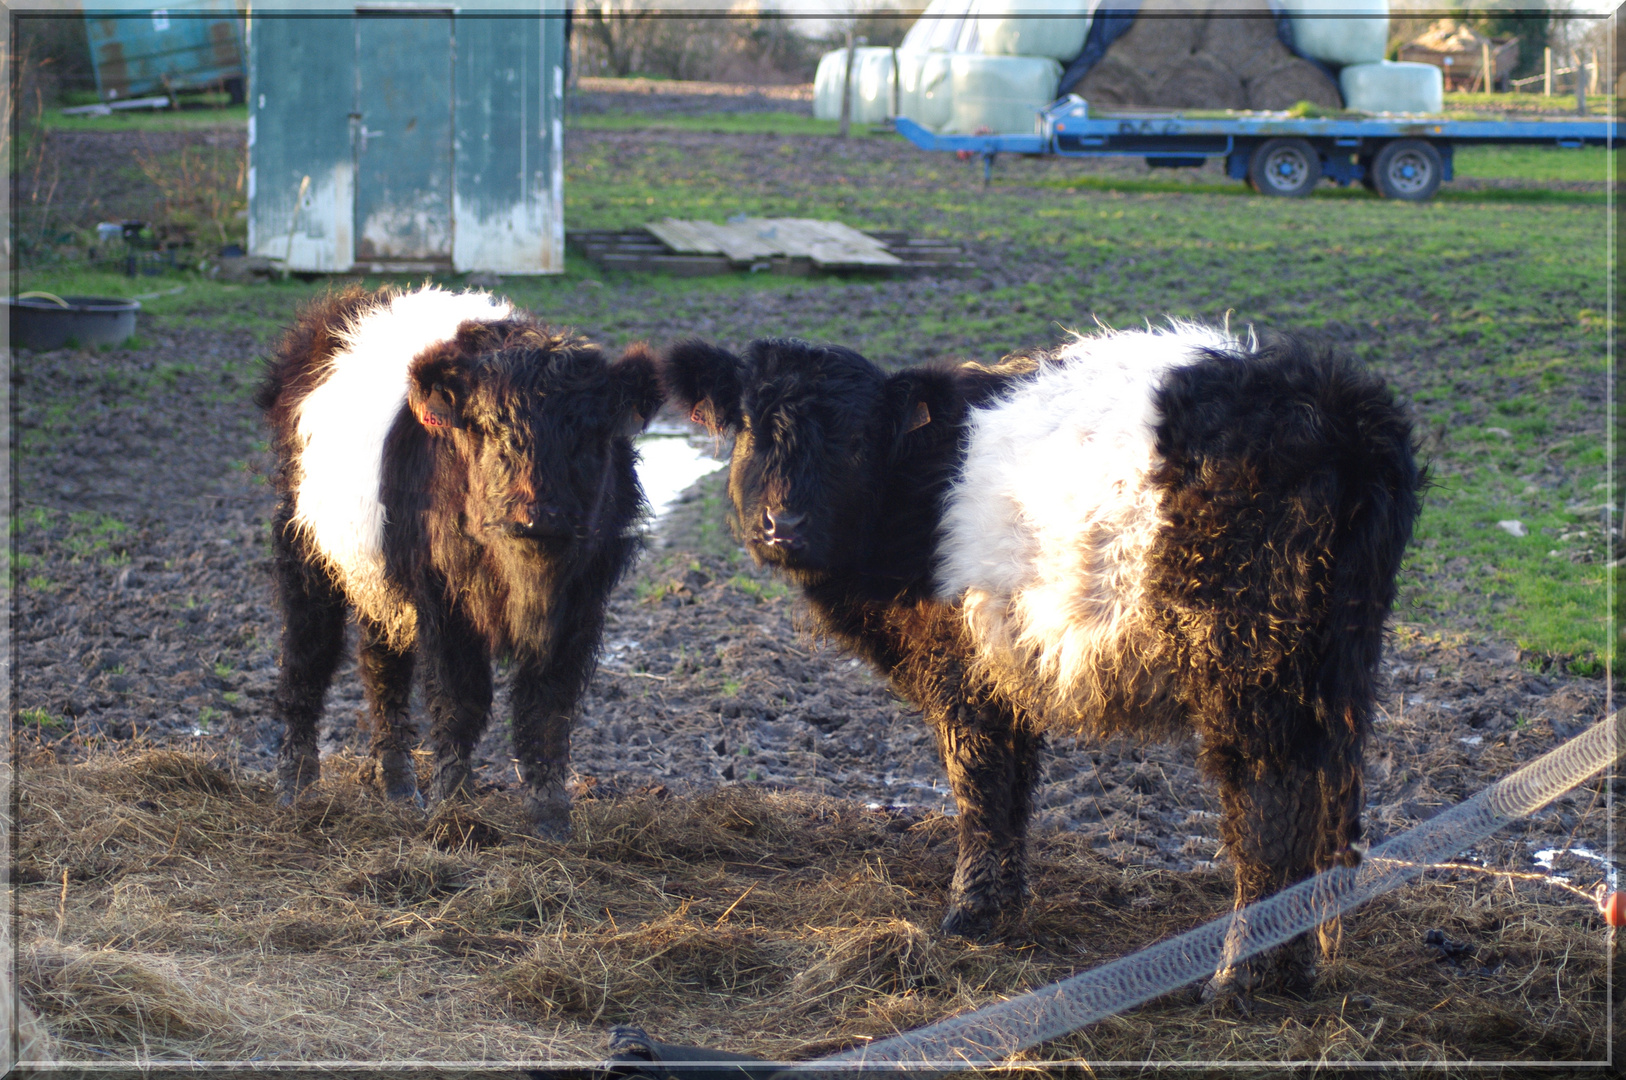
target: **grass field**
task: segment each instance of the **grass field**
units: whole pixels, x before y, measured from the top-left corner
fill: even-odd
[[[1245,197],[1241,187],[1077,174],[1064,162],[1002,161],[989,188],[980,185],[980,166],[893,147],[889,141],[702,134],[686,126],[657,138],[597,137],[574,146],[567,174],[566,216],[571,228],[626,227],[667,216],[720,219],[732,214],[820,217],[962,240],[974,249],[982,269],[970,278],[892,283],[834,277],[672,279],[601,274],[573,257],[563,277],[505,281],[515,300],[616,343],[699,332],[736,345],[763,333],[789,333],[846,343],[883,362],[906,363],[951,356],[989,359],[1100,322],[1121,327],[1167,316],[1309,332],[1374,364],[1415,405],[1434,484],[1405,576],[1402,620],[1442,631],[1491,634],[1591,671],[1606,652],[1604,507],[1609,504],[1603,398],[1606,361],[1607,209],[1598,193],[1477,191],[1423,205],[1387,203],[1356,189],[1301,201]],[[183,292],[147,300],[151,313],[256,327],[269,337],[318,284],[231,286],[192,278]],[[1601,151],[1464,150],[1459,165],[1466,176],[1601,179]],[[19,288],[118,294],[163,291],[171,279],[22,273]]]

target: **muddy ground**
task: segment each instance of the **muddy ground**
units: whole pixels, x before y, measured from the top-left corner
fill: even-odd
[[[267,456],[249,397],[253,358],[268,346],[252,334],[153,318],[140,348],[100,352],[17,353],[12,374],[18,433],[15,621],[16,699],[24,733],[70,761],[107,740],[218,747],[253,769],[269,769],[281,734],[269,715],[278,629],[269,589]],[[721,473],[698,484],[652,533],[649,552],[613,599],[603,662],[583,705],[573,750],[579,790],[603,793],[757,783],[924,810],[950,810],[931,737],[916,715],[856,661],[808,636],[796,597],[745,559],[722,525]],[[1370,754],[1369,818],[1375,838],[1391,834],[1474,791],[1603,715],[1604,681],[1539,673],[1506,644],[1400,626],[1384,661],[1382,708]],[[1082,745],[1063,738],[1052,744],[1039,797],[1040,825],[1076,829],[1113,859],[1179,870],[1211,862],[1218,850],[1214,798],[1196,777],[1194,746]],[[1602,816],[1595,807],[1567,800],[1510,833],[1523,841],[1526,867],[1534,850],[1573,844],[1606,851]],[[365,749],[359,685],[348,663],[331,694],[324,750]],[[481,781],[499,791],[516,780],[500,718],[480,746]]]
[[[15,701],[26,737],[73,761],[97,745],[136,739],[162,746],[207,744],[258,770],[270,768],[281,734],[269,715],[278,629],[269,591],[267,521],[271,508],[262,433],[248,397],[270,335],[182,317],[145,317],[138,347],[102,352],[16,353],[11,377],[16,422]],[[859,663],[808,636],[796,597],[748,562],[727,535],[717,476],[698,485],[652,533],[649,553],[612,601],[603,661],[583,706],[572,752],[582,795],[755,783],[928,811],[951,810],[931,738],[917,716]],[[1385,659],[1382,707],[1370,753],[1368,822],[1379,840],[1476,791],[1604,714],[1604,682],[1535,670],[1510,643],[1398,624]],[[1039,799],[1041,828],[1072,828],[1115,861],[1184,871],[1219,859],[1214,796],[1197,778],[1194,746],[1085,745],[1061,738],[1052,742]],[[216,145],[229,134],[58,136],[64,191],[92,218],[126,213],[144,197],[127,161],[133,141],[173,150],[190,138]],[[1601,809],[1577,795],[1503,834],[1502,864],[1533,869],[1536,850],[1574,845],[1607,850]],[[649,94],[589,90],[577,99],[582,111],[631,109],[640,95],[677,112],[705,107],[807,109],[790,95]],[[333,689],[323,748],[364,750],[360,688],[348,664]],[[499,715],[480,747],[480,783],[500,792],[516,781]],[[766,136],[658,135],[689,152],[729,142],[750,169]],[[841,164],[809,141],[793,143],[796,183],[818,183]],[[573,143],[635,154],[651,134],[574,132]],[[978,253],[986,278],[1049,272],[1035,251],[1008,267],[989,249]],[[816,291],[772,297],[778,316],[794,323],[794,306],[830,303]],[[927,279],[884,285],[912,302],[931,303],[937,284]],[[702,334],[737,298],[699,305],[688,325]],[[860,139],[841,152],[861,156],[908,154],[890,142]],[[603,305],[608,326],[649,318],[631,296],[622,312]],[[1593,865],[1573,860],[1563,866],[1584,883],[1598,880]],[[1005,166],[1039,178],[1050,163],[1014,161]],[[784,155],[759,167],[786,169]]]

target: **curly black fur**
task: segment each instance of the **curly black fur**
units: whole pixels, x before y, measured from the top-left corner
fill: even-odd
[[[1098,679],[1108,694],[1089,715],[1065,711],[1033,674],[989,670],[955,603],[933,597],[932,578],[945,502],[965,459],[968,417],[1047,357],[1013,357],[999,366],[919,367],[886,375],[850,350],[777,340],[755,342],[742,359],[692,342],[663,365],[663,383],[677,402],[737,432],[729,485],[738,528],[753,555],[802,585],[820,629],[838,638],[888,676],[934,727],[960,811],[960,855],[945,930],[985,934],[1019,909],[1026,889],[1023,849],[1045,731],[1160,737],[1200,732],[1203,768],[1219,785],[1225,807],[1223,834],[1238,869],[1238,903],[1250,901],[1343,858],[1360,837],[1362,749],[1374,703],[1373,682],[1400,561],[1418,512],[1422,475],[1414,463],[1410,423],[1380,380],[1352,364],[1280,337],[1254,353],[1212,353],[1172,372],[1154,397],[1162,521],[1143,585],[1151,617]],[[1314,966],[1300,941],[1262,962],[1258,974],[1284,983],[1304,980]],[[790,545],[764,523],[791,510],[807,513]]]
[[[415,665],[422,669],[435,755],[435,795],[451,797],[468,785],[470,754],[489,716],[494,657],[510,657],[513,671],[513,737],[530,812],[538,830],[556,836],[568,829],[567,772],[571,718],[594,665],[609,592],[632,564],[640,543],[633,528],[645,509],[631,439],[661,403],[654,358],[640,345],[610,363],[594,344],[519,316],[495,322],[464,322],[453,338],[427,348],[410,363],[407,399],[385,438],[379,489],[386,516],[383,538],[385,577],[411,607],[416,623],[409,643],[362,615],[360,671],[368,692],[374,752],[390,795],[410,798],[416,790],[408,751],[416,740],[408,702]],[[297,473],[323,464],[300,458],[296,429],[299,402],[322,381],[327,361],[342,347],[338,329],[396,296],[352,288],[314,303],[301,314],[277,351],[257,400],[272,426],[280,501],[274,527],[278,593],[284,616],[282,667],[275,709],[288,727],[280,772],[288,799],[317,776],[316,727],[343,640],[343,621],[353,603],[308,535],[294,527]]]

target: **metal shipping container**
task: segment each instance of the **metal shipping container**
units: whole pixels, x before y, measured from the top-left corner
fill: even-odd
[[[479,271],[515,274],[559,273],[564,267],[562,137],[565,29],[560,0],[502,7],[488,0],[479,8],[368,6],[328,15],[249,11],[249,245],[251,253],[282,260],[294,271]]]
[[[239,102],[243,92],[243,21],[235,0],[178,0],[161,9],[152,10],[149,2],[121,4],[118,0],[96,0],[97,14],[86,16],[86,28],[99,95],[105,102],[189,90],[225,89]],[[128,13],[117,11],[122,5],[133,8]]]

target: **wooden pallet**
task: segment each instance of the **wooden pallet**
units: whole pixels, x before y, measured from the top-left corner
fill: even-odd
[[[803,276],[819,272],[868,272],[892,276],[952,272],[970,267],[959,244],[949,241],[914,239],[898,230],[859,231],[841,223],[806,219],[738,219],[724,224],[668,219],[645,227],[622,230],[572,230],[565,235],[568,243],[601,269],[668,273],[677,276],[698,276],[747,271]]]

